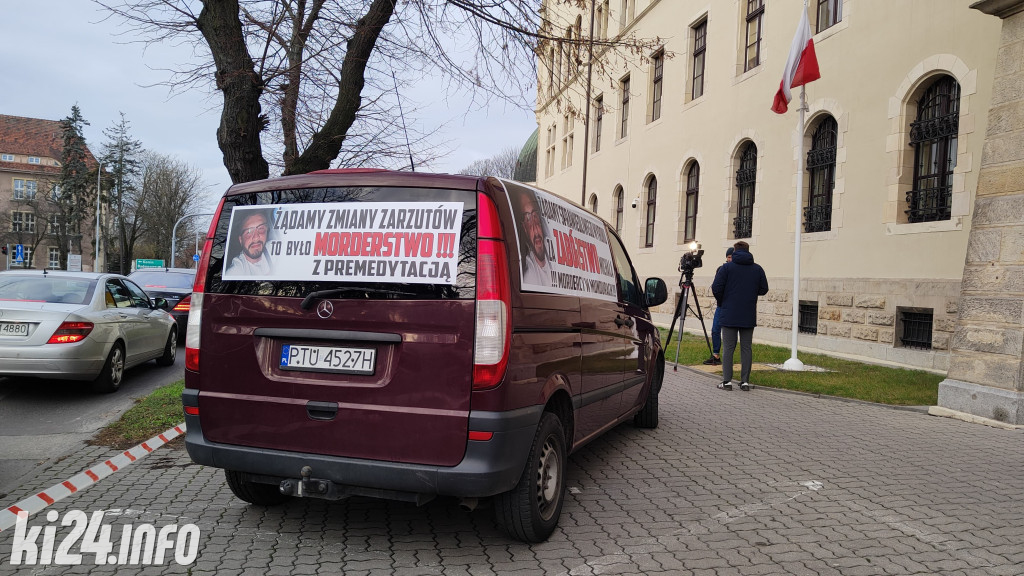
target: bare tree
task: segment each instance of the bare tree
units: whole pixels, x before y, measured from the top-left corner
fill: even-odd
[[[531,93],[536,80],[535,53],[547,42],[568,42],[578,61],[584,44],[580,33],[568,39],[553,34],[564,25],[547,21],[542,3],[570,3],[582,11],[591,4],[582,0],[333,0],[93,0],[124,21],[147,42],[184,41],[208,53],[208,59],[197,66],[179,69],[172,81],[179,87],[214,84],[224,97],[217,137],[229,175],[235,183],[268,178],[271,166],[280,166],[284,174],[296,174],[329,167],[340,157],[340,164],[380,162],[400,155],[405,135],[395,129],[397,78],[436,77],[438,90],[471,91],[478,106],[484,99],[499,98],[532,107]],[[635,56],[656,43],[618,37],[602,41],[603,47]],[[267,154],[279,150],[280,161]]]
[[[147,151],[143,157],[140,179],[133,194],[125,197],[126,213],[132,215],[126,221],[126,234],[129,254],[132,258],[137,253],[161,258],[171,252],[172,234],[177,233],[178,237],[189,238],[197,228],[196,218],[186,218],[175,231],[174,226],[182,217],[198,213],[205,190],[201,180],[201,171],[175,158]],[[168,265],[175,266],[177,255]]]
[[[459,174],[479,175],[494,176],[503,178],[512,179],[514,176],[520,153],[519,149],[513,146],[510,146],[503,149],[490,158],[476,161],[460,171]]]

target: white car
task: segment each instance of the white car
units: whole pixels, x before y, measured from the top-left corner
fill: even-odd
[[[0,376],[36,377],[90,381],[97,392],[113,392],[119,388],[125,369],[153,359],[161,366],[173,365],[176,352],[177,326],[163,298],[152,299],[132,281],[119,274],[26,270],[0,272]]]

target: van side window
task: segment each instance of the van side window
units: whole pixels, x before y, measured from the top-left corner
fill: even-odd
[[[640,307],[644,307],[644,297],[628,257],[618,238],[609,231],[608,235],[610,247],[616,270],[616,275],[619,286],[619,300]]]

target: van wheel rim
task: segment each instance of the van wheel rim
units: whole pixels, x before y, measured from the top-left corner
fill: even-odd
[[[560,485],[560,459],[553,441],[549,438],[543,445],[539,459],[537,475],[537,494],[538,506],[542,516],[546,519],[550,517],[560,496],[558,489]]]

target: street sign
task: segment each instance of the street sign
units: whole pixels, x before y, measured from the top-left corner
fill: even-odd
[[[24,245],[20,244],[15,245],[14,263],[23,263],[25,259],[24,252]]]
[[[193,260],[194,262],[198,262],[200,259],[200,258],[199,254],[194,254],[193,256]]]
[[[150,268],[159,268],[164,267],[164,259],[135,259],[135,269]]]
[[[67,263],[67,270],[69,271],[82,272],[82,254],[68,254]]]

